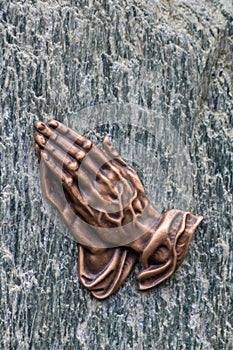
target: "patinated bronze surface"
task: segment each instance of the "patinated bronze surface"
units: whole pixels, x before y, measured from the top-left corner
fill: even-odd
[[[41,182],[43,194],[53,205],[58,211],[79,245],[78,271],[81,282],[97,299],[104,299],[117,290],[127,277],[138,259],[142,265],[142,271],[138,274],[139,288],[143,290],[153,287],[165,280],[181,265],[187,253],[191,238],[202,218],[191,213],[173,209],[161,214],[156,210],[148,200],[141,182],[135,171],[121,158],[112,146],[108,137],[103,138],[103,151],[85,137],[80,135],[56,120],[46,122],[35,122],[36,133],[35,134],[36,150],[41,163]]]

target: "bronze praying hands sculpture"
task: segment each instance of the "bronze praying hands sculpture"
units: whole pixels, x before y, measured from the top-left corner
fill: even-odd
[[[137,260],[141,261],[142,269],[138,276],[139,289],[143,290],[156,286],[174,273],[182,263],[187,253],[191,238],[202,218],[191,213],[173,209],[161,214],[157,211],[148,200],[141,182],[134,169],[129,166],[118,154],[112,146],[108,137],[103,138],[103,151],[85,137],[80,135],[56,120],[51,120],[46,123],[40,122],[35,123],[36,131],[35,135],[36,149],[41,165],[41,183],[43,194],[58,211],[71,233],[79,244],[78,270],[81,283],[98,299],[104,299],[117,290],[127,277]]]

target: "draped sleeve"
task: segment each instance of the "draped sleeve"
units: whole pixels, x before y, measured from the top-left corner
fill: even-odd
[[[107,249],[103,248],[99,249],[95,248],[87,248],[80,245],[79,250],[78,269],[81,283],[89,290],[92,292],[93,296],[99,299],[103,299],[107,297],[118,289],[130,273],[137,258],[136,254],[132,251],[124,248],[115,248]]]

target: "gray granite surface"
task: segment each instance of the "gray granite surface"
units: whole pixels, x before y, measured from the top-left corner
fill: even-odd
[[[96,0],[14,1],[0,0],[0,57],[1,183],[0,221],[1,225],[0,248],[0,349],[52,349],[105,349],[162,350],[171,349],[204,350],[233,349],[233,317],[232,236],[233,214],[232,200],[233,190],[233,73],[233,22],[231,1],[166,0],[142,1]],[[79,283],[76,268],[76,245],[56,215],[42,199],[40,187],[39,166],[34,152],[33,121],[57,118],[98,140],[103,133],[112,132],[115,146],[127,155],[138,171],[150,196],[161,211],[179,205],[181,209],[189,209],[205,218],[193,239],[186,261],[175,275],[160,286],[147,292],[137,291],[136,273],[141,269],[139,264],[119,291],[105,301],[96,301]],[[170,130],[171,144],[184,145],[182,159],[188,159],[186,164],[170,168],[163,147],[146,142],[148,135],[145,130],[158,141],[158,118],[166,121],[165,133]],[[160,179],[159,172],[165,181],[163,191],[153,197]],[[142,125],[139,117],[129,113],[136,110],[138,105],[145,113]],[[95,118],[89,111],[100,111],[105,119],[103,123]],[[117,125],[120,118],[119,105],[124,116],[128,116],[127,124]],[[114,116],[108,111],[111,105],[118,111]],[[162,163],[158,171],[155,153]],[[142,149],[137,151],[136,144],[143,145]],[[182,201],[187,193],[188,201]]]

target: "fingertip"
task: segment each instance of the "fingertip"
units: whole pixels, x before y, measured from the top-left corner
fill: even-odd
[[[41,131],[45,129],[46,126],[45,123],[44,123],[41,121],[36,121],[35,123],[34,121],[34,126],[37,131]]]
[[[106,135],[103,137],[103,141],[102,142],[106,144],[109,144],[110,146],[111,142],[110,139],[108,135]]]
[[[37,131],[34,135],[34,139],[37,145],[38,144],[40,146],[44,147],[46,143],[46,141],[43,135],[38,132]]]
[[[86,140],[84,141],[83,142],[82,148],[86,151],[89,151],[90,150],[92,146],[92,142],[88,139],[84,139]]]
[[[66,176],[63,181],[65,182],[65,183],[68,187],[72,187],[73,183],[73,181],[72,177],[68,176]]]
[[[50,127],[57,128],[59,126],[59,122],[58,121],[54,119],[50,119],[47,123]]]

